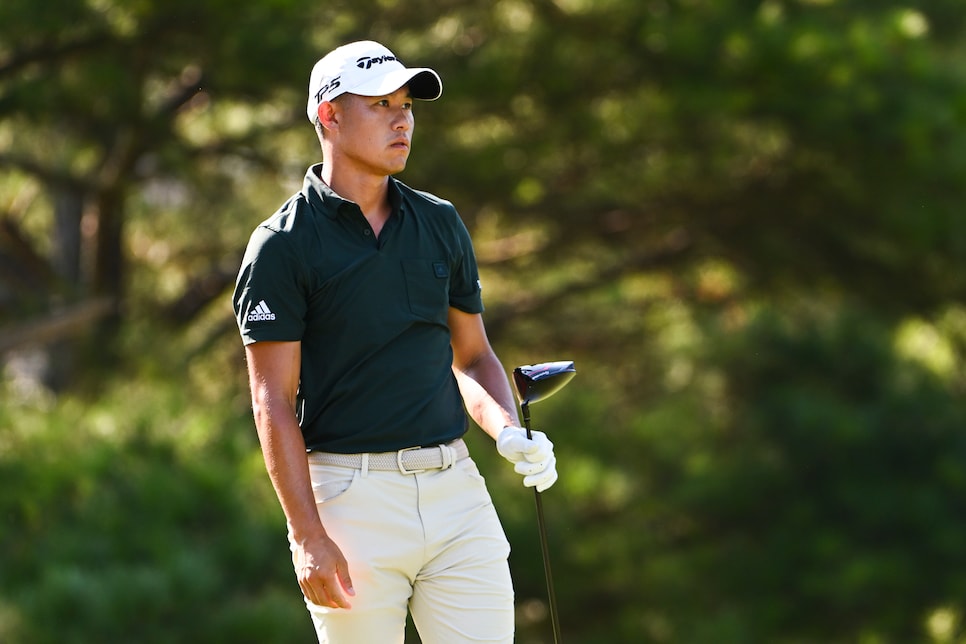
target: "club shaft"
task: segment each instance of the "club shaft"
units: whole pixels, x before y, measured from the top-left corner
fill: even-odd
[[[538,524],[538,529],[546,581],[550,616],[552,625],[555,644],[561,644],[561,639],[557,605],[552,575],[546,526],[541,493],[534,488],[534,493]],[[525,404],[521,406],[523,413],[526,432],[528,439],[533,439],[530,424],[529,405]]]
[[[541,493],[535,490],[535,502],[537,511],[538,523],[540,530],[540,537],[544,568],[548,593],[549,609],[553,630],[555,644],[560,644],[560,629],[558,617],[557,605],[552,577],[544,515]]]

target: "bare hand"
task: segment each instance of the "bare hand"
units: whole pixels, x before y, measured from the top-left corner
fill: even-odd
[[[338,546],[328,536],[322,536],[294,546],[293,551],[293,564],[299,585],[306,599],[317,605],[325,607],[349,609],[351,605],[347,597],[355,595],[348,569],[348,564]]]

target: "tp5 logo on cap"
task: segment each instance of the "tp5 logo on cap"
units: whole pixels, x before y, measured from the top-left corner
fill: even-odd
[[[441,95],[442,87],[438,74],[430,68],[406,68],[391,51],[382,45],[373,41],[357,41],[337,48],[318,61],[313,68],[309,81],[306,111],[308,119],[315,123],[320,103],[333,100],[342,94],[349,93],[365,96],[382,96],[390,94],[408,84],[412,98],[423,100],[435,100]]]
[[[316,97],[316,101],[320,104],[322,99],[321,97],[330,91],[334,91],[336,89],[341,85],[340,78],[336,77],[329,82],[325,85],[317,92]]]

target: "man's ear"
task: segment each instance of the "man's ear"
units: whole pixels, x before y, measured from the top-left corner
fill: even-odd
[[[339,115],[335,103],[328,101],[323,101],[318,108],[317,114],[321,125],[327,130],[331,130],[337,128]]]

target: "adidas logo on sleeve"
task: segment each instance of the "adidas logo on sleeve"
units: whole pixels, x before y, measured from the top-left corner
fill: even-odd
[[[271,311],[264,300],[261,300],[255,308],[248,314],[247,319],[249,322],[268,321],[273,321],[276,319],[276,315]]]

